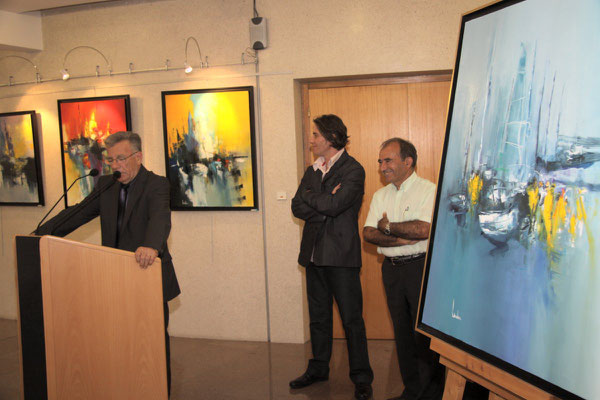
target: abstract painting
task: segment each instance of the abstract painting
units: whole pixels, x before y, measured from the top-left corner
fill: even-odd
[[[76,179],[87,174],[93,169],[97,169],[100,174],[94,177],[90,176],[80,180],[70,189],[65,197],[65,203],[67,207],[77,203],[90,194],[100,176],[112,172],[109,165],[104,162],[105,149],[104,144],[105,138],[114,132],[131,130],[130,103],[129,94],[119,96],[58,100],[60,130],[62,149],[63,179],[64,191]]]
[[[600,254],[595,253],[600,244],[600,102],[599,1],[526,0],[501,2],[463,16],[449,111],[447,129],[419,318],[419,328],[481,358],[561,398],[600,398]]]
[[[0,205],[44,205],[44,201],[42,179],[37,141],[37,135],[35,111],[26,111],[0,114]]]
[[[254,128],[253,87],[236,87],[234,88],[162,92],[163,118],[167,175],[171,186],[171,209],[176,210],[248,210],[257,209],[256,169]]]

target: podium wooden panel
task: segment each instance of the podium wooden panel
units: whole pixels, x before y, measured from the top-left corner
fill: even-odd
[[[100,246],[85,244],[49,236],[39,239],[40,274],[42,291],[47,395],[48,399],[167,399],[166,362],[160,259],[147,269],[141,269],[135,261],[133,253]],[[28,385],[23,372],[24,399],[41,397],[26,396]],[[21,322],[21,339],[23,352],[27,347]],[[19,302],[23,297],[19,292]],[[20,317],[24,316],[21,308]]]

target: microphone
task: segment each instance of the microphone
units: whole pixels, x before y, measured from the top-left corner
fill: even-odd
[[[98,169],[94,168],[93,168],[90,172],[86,174],[75,179],[63,194],[46,214],[38,224],[36,228],[31,234],[35,234],[43,222],[53,210],[57,205],[60,201],[60,200],[64,198],[67,193],[76,182],[88,176],[90,176],[94,177],[98,175],[99,175],[99,173]]]
[[[56,222],[52,229],[51,234],[59,227],[74,216],[83,209],[86,204],[93,201],[99,197],[103,193],[115,184],[121,176],[121,171],[116,171],[112,173],[112,178],[111,182],[106,185],[102,188],[95,190],[82,201],[70,209],[71,212],[66,212],[60,220]]]

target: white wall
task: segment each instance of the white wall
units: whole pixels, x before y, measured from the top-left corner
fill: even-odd
[[[0,10],[0,49],[7,50],[43,50],[43,43],[41,17],[40,12],[19,14]]]
[[[269,48],[260,52],[259,78],[254,77],[254,65],[195,70],[190,77],[179,71],[96,78],[0,88],[0,112],[35,109],[41,117],[43,175],[47,203],[52,203],[62,192],[59,133],[56,100],[61,98],[131,94],[133,129],[144,136],[144,165],[158,173],[165,174],[160,91],[169,90],[259,85],[261,120],[258,154],[262,154],[259,179],[264,185],[264,192],[259,194],[265,205],[257,212],[172,212],[173,227],[169,243],[183,294],[171,304],[171,334],[177,336],[266,341],[270,332],[272,342],[301,342],[307,340],[307,320],[302,269],[296,263],[300,237],[300,223],[291,216],[290,202],[303,169],[297,79],[315,77],[451,69],[454,61],[461,14],[487,3],[481,0],[350,0],[258,0],[257,9],[269,22]],[[44,52],[32,53],[0,52],[0,56],[19,53],[36,61],[43,78],[57,78],[67,50],[80,45],[95,46],[110,58],[114,71],[124,71],[132,61],[137,69],[161,67],[167,57],[175,67],[183,64],[186,37],[195,36],[211,64],[238,63],[242,52],[249,44],[248,21],[252,14],[252,0],[160,0],[154,1],[133,1],[74,7],[43,13]],[[2,238],[0,277],[0,317],[16,317],[13,236],[30,232],[48,208],[0,207],[0,227]],[[91,51],[77,50],[66,61],[72,75],[93,73],[97,64],[105,71],[103,60]],[[33,80],[33,68],[16,59],[0,61],[0,84],[8,81],[9,73],[17,81]],[[73,239],[99,243],[99,226],[95,222],[73,234]],[[288,201],[275,201],[277,191],[287,191]],[[197,61],[195,48],[190,47],[190,60]]]

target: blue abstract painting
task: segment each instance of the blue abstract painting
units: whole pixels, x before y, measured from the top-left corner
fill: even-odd
[[[434,221],[431,232],[428,266],[420,322],[427,331],[439,333],[515,367],[524,374],[543,379],[542,389],[568,397],[600,399],[600,256],[595,250],[600,243],[600,92],[600,0],[527,0],[499,4],[464,17]]]

